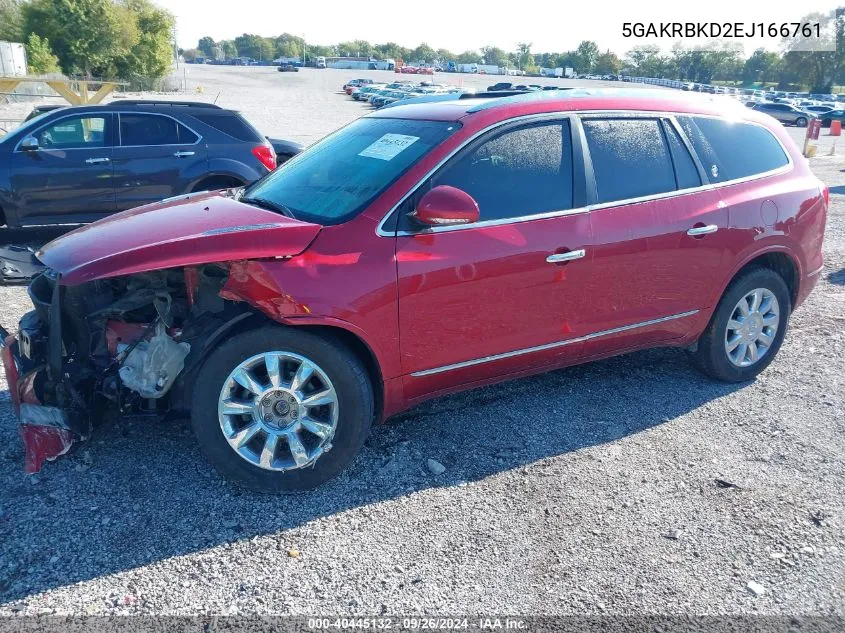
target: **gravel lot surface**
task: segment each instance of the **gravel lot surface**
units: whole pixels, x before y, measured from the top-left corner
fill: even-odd
[[[227,485],[202,459],[187,424],[132,421],[101,429],[87,446],[32,477],[23,476],[21,448],[5,382],[0,382],[0,613],[125,614],[511,613],[516,614],[845,614],[845,377],[845,159],[841,156],[812,158],[813,170],[832,188],[824,272],[814,293],[791,321],[791,328],[777,361],[752,384],[726,386],[698,375],[680,350],[654,350],[439,399],[402,415],[374,431],[361,456],[344,476],[311,493],[280,497],[258,496]],[[202,98],[240,109],[265,133],[310,142],[361,114],[364,107],[335,92],[353,72],[325,70],[282,74],[270,69],[190,68],[190,86],[203,85]],[[23,287],[1,287],[0,322],[11,328],[30,306]],[[476,84],[493,83],[494,77],[463,77]],[[822,138],[820,154],[828,152],[832,139]],[[36,242],[46,234],[25,234]]]

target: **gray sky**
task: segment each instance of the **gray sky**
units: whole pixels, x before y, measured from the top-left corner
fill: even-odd
[[[826,0],[805,0],[802,4],[766,0],[709,0],[705,2],[668,1],[642,2],[607,0],[600,2],[566,2],[543,0],[526,4],[464,0],[428,0],[421,2],[374,0],[323,0],[318,2],[246,0],[154,0],[177,15],[178,43],[184,48],[195,47],[199,38],[208,34],[216,40],[233,38],[245,32],[271,36],[286,32],[305,37],[308,42],[326,44],[362,38],[376,44],[390,41],[413,48],[423,40],[434,48],[445,48],[457,52],[492,44],[508,51],[514,50],[518,42],[531,42],[533,52],[561,52],[575,48],[582,39],[596,40],[602,50],[608,48],[621,55],[636,44],[656,44],[668,51],[673,40],[625,38],[622,34],[623,23],[698,22],[743,22],[747,31],[753,23],[794,22],[813,10],[831,12],[837,3]],[[777,39],[738,39],[748,54],[760,46],[776,51],[779,44]]]

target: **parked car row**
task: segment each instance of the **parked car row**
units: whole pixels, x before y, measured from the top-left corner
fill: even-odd
[[[367,103],[375,109],[399,102],[405,99],[430,95],[439,95],[462,92],[459,88],[452,86],[427,82],[416,83],[408,80],[400,80],[388,83],[375,83],[369,79],[353,79],[342,86],[342,91],[351,96],[354,100]]]
[[[395,68],[395,73],[408,74],[413,74],[434,75],[435,71],[435,67],[425,66],[404,65]]]
[[[39,106],[35,115],[7,135],[0,137],[0,225],[14,226],[90,222],[116,212],[188,193],[236,187],[253,183],[302,150],[297,143],[264,137],[238,112],[207,103],[139,100],[116,100],[109,104],[71,107]]]
[[[804,127],[808,125],[809,121],[818,118],[823,118],[823,124],[828,126],[835,115],[824,118],[824,114],[832,112],[838,108],[841,110],[844,104],[837,101],[834,95],[809,95],[805,93],[789,93],[748,89],[726,86],[715,86],[690,82],[680,86],[680,90],[720,95],[738,100],[747,106],[770,115],[784,124]]]
[[[510,82],[499,82],[487,87],[487,92],[513,91],[530,92],[560,90],[569,88],[561,88],[558,86],[551,85],[527,84],[514,84]]]

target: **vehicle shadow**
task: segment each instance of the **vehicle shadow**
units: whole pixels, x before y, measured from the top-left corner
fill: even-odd
[[[23,598],[30,595],[244,539],[283,532],[319,518],[364,505],[383,502],[432,487],[447,488],[483,479],[509,470],[536,466],[538,461],[601,444],[619,442],[622,447],[632,438],[743,387],[716,383],[697,373],[681,351],[661,348],[437,399],[411,410],[374,429],[359,458],[344,474],[314,491],[279,497],[252,493],[227,483],[202,459],[187,423],[128,420],[98,430],[87,447],[45,468],[34,484],[22,474],[22,457],[7,391],[0,396],[0,603]],[[447,470],[437,477],[425,467],[428,458],[441,462]]]
[[[845,268],[841,269],[841,270],[830,273],[827,278],[832,284],[839,285],[845,285]]]

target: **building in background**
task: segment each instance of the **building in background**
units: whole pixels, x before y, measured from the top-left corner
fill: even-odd
[[[335,69],[374,70],[394,70],[395,66],[394,60],[390,59],[378,60],[365,57],[334,57],[330,56],[325,58],[326,67]]]
[[[0,41],[0,76],[11,77],[21,77],[27,75],[27,65],[25,48],[23,44],[14,42]]]

